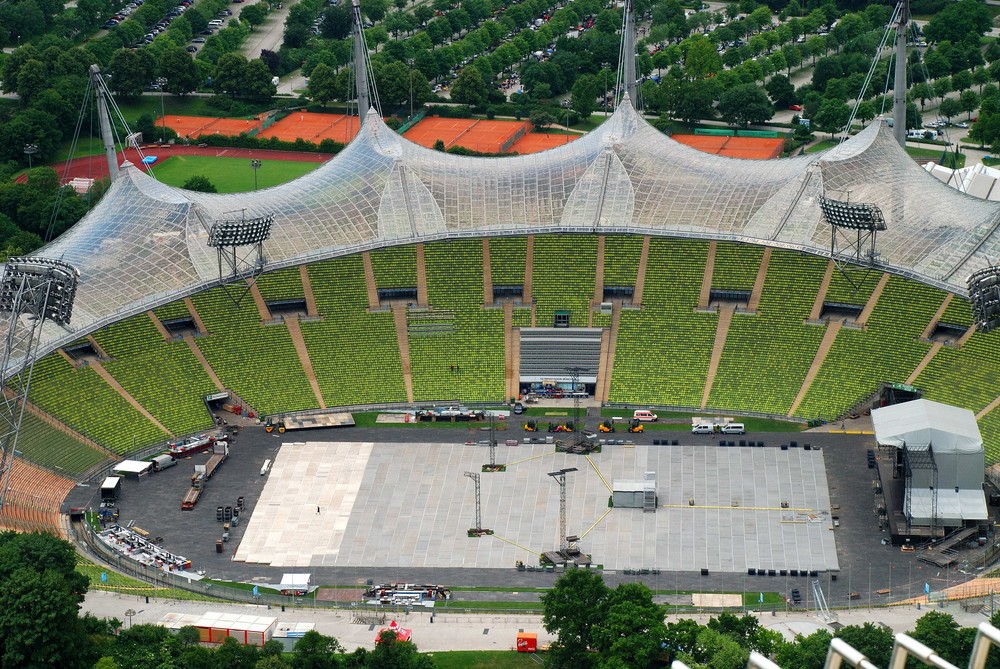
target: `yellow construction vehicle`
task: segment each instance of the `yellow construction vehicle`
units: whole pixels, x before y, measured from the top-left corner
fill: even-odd
[[[632,419],[629,424],[627,429],[629,433],[644,433],[644,425],[637,419]]]
[[[602,433],[612,433],[616,431],[613,419],[609,419],[604,421],[600,424],[598,429]]]
[[[529,420],[523,425],[523,429],[528,432],[533,432],[537,431],[538,427],[537,426],[537,422],[533,420]]]

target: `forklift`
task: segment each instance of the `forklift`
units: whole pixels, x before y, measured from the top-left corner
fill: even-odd
[[[644,425],[637,419],[633,418],[629,423],[627,430],[630,433],[644,433]]]
[[[523,425],[523,429],[527,432],[534,432],[538,430],[537,422],[533,420],[529,420]]]
[[[600,424],[598,428],[601,433],[614,433],[616,430],[615,425],[613,419],[607,419]]]

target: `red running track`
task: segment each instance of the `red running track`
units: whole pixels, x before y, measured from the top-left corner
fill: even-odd
[[[322,163],[332,158],[332,154],[286,151],[216,147],[182,146],[168,145],[166,146],[148,146],[143,148],[143,154],[147,156],[157,156],[160,161],[174,155],[209,156],[217,157],[292,161]],[[74,159],[67,166],[65,162],[50,165],[59,175],[61,183],[65,183],[75,178],[89,178],[98,179],[107,178],[109,174],[106,157],[101,154]],[[126,159],[142,169],[147,169],[141,162],[141,157],[136,149],[129,149],[118,154],[119,165]],[[23,173],[16,181],[23,183],[27,177]]]

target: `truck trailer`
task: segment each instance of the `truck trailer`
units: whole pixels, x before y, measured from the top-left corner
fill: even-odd
[[[205,479],[210,479],[229,455],[228,443],[224,441],[217,441],[213,446],[213,453],[210,457],[205,466]]]
[[[181,503],[181,510],[192,510],[195,506],[202,492],[202,487],[191,487],[186,494]]]

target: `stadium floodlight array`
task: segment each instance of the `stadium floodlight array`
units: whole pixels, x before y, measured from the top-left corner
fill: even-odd
[[[1000,266],[992,265],[970,275],[967,280],[969,295],[972,305],[974,322],[979,329],[985,332],[989,332],[1000,325]]]
[[[885,220],[881,210],[877,205],[870,203],[853,203],[836,200],[821,196],[819,200],[821,210],[827,221],[834,226],[851,229],[873,231],[883,231],[887,229]]]
[[[208,243],[211,247],[220,248],[260,244],[269,238],[274,219],[273,215],[269,215],[250,219],[218,221],[211,226]]]
[[[7,260],[0,284],[0,311],[7,313],[26,313],[36,318],[51,321],[62,326],[69,324],[78,283],[79,271],[65,262],[39,257],[14,257]]]

